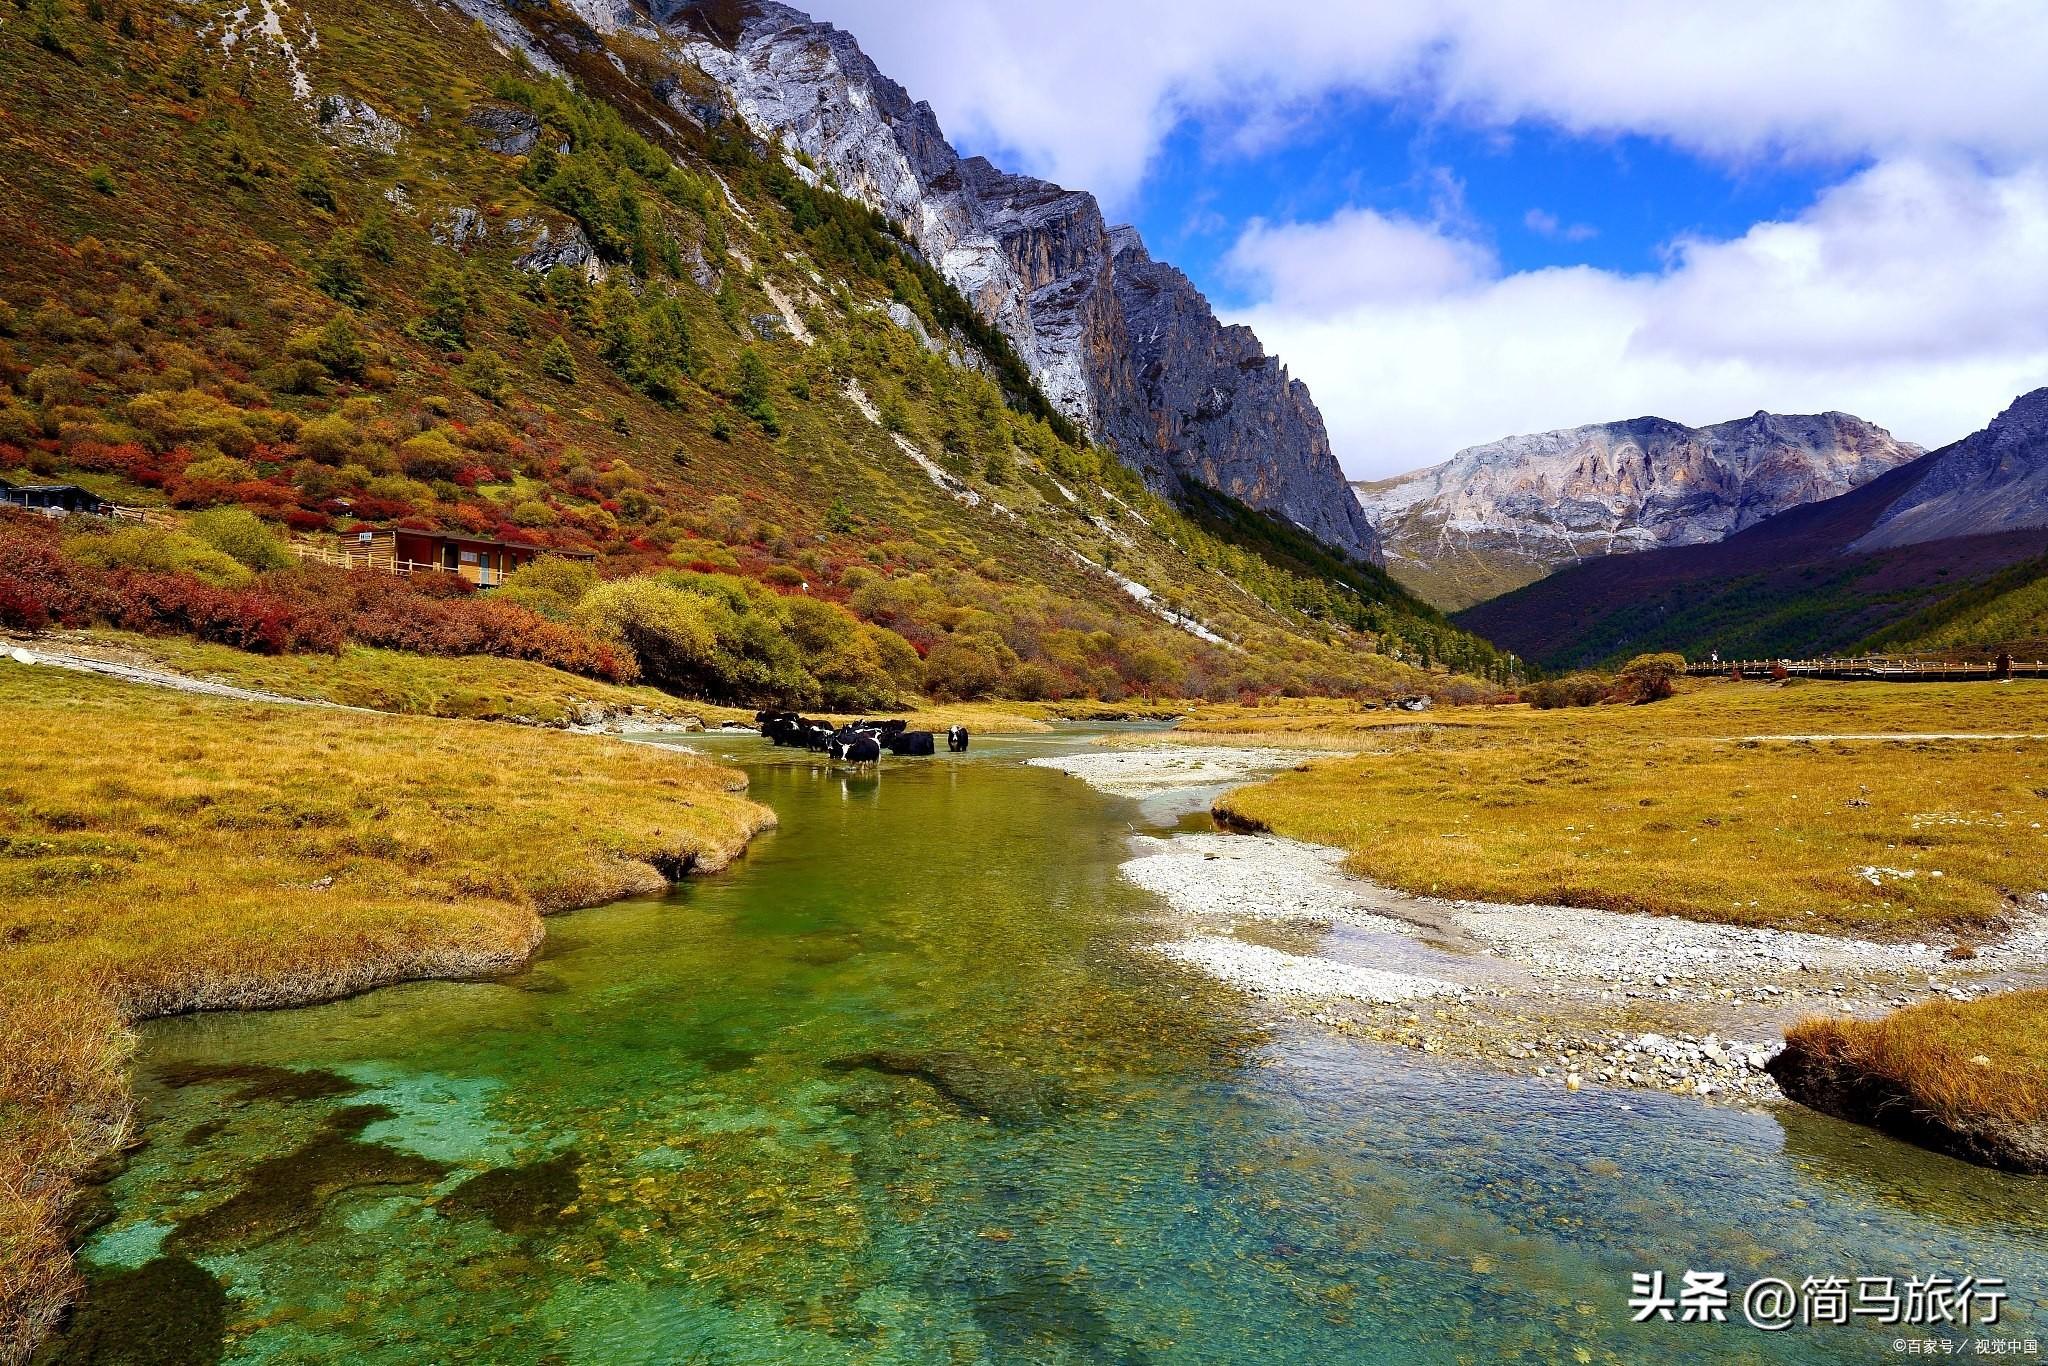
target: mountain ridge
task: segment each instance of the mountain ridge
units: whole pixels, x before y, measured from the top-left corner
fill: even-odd
[[[1984,430],[1904,463],[1841,495],[1792,507],[1716,542],[1661,548],[1618,559],[1591,560],[1455,614],[1454,620],[1551,669],[1596,665],[1642,650],[1671,649],[1697,656],[1717,648],[1725,658],[1839,652],[1886,640],[1902,622],[1922,616],[2048,550],[2048,501],[2011,495],[2048,485],[2048,387],[2021,396]]]
[[[1842,412],[1787,416],[1759,411],[1748,417],[1694,427],[1655,415],[1519,435],[1464,449],[1443,463],[1388,480],[1354,484],[1354,492],[1379,532],[1390,568],[1404,582],[1440,605],[1466,606],[1534,581],[1558,567],[1596,557],[1723,539],[1792,506],[1838,495],[1923,453],[1874,424]]]

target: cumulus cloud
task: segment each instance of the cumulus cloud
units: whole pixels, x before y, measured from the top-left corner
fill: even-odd
[[[1317,240],[1325,225],[1259,226],[1240,240],[1233,259],[1264,301],[1238,315],[1311,386],[1346,467],[1360,477],[1385,475],[1441,460],[1462,446],[1514,433],[1652,413],[1695,424],[1756,411],[1855,411],[1925,445],[1940,445],[1982,425],[2017,393],[2048,382],[2048,175],[2036,166],[1993,175],[1966,164],[1903,159],[1878,165],[1829,190],[1796,219],[1762,223],[1734,239],[1681,241],[1660,273],[1633,275],[1582,267],[1485,275],[1429,293],[1343,296],[1304,288],[1294,242]],[[1471,244],[1445,241],[1440,259],[1470,259]],[[1403,241],[1401,259],[1430,259],[1424,245]]]
[[[1185,119],[1216,117],[1264,136],[1335,91],[1410,102],[1428,113],[1501,128],[1532,119],[1578,134],[1646,133],[1713,156],[1787,155],[1851,158],[1964,148],[2007,161],[2048,156],[2048,102],[2039,73],[2048,69],[2048,12],[2034,0],[1870,0],[1847,10],[1835,0],[1555,0],[1377,0],[1369,5],[1246,6],[1237,0],[1043,0],[1021,13],[1010,0],[954,0],[943,6],[901,4],[901,0],[808,0],[814,13],[853,30],[882,67],[935,107],[952,136],[1007,152],[1023,169],[1124,202],[1167,132]]]
[[[1293,311],[1325,311],[1372,303],[1434,296],[1466,287],[1491,275],[1496,269],[1493,253],[1476,242],[1447,232],[1443,226],[1351,207],[1321,222],[1274,224],[1256,218],[1246,226],[1224,262],[1228,270],[1254,284],[1271,307]]]

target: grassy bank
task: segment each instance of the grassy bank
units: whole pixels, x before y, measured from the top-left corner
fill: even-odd
[[[609,684],[534,662],[482,656],[431,656],[365,646],[344,646],[337,655],[266,655],[175,636],[146,636],[128,631],[62,632],[29,644],[59,652],[72,652],[139,664],[194,678],[293,697],[399,714],[559,726],[638,711],[651,719],[695,717],[711,724],[738,710],[703,707],[648,686]]]
[[[1964,1003],[1937,1001],[1913,1006],[1872,1022],[1821,1016],[1788,1030],[1786,1048],[1770,1067],[1786,1094],[1813,1107],[1976,1162],[2021,1172],[2048,1173],[2048,991],[2020,991]]]
[[[2048,731],[2048,688],[2029,685],[1772,685],[1713,683],[1646,707],[1604,706],[1545,712],[1512,707],[1398,718],[1334,708],[1203,709],[1185,725],[1190,737],[1334,736],[1360,752],[1227,795],[1218,809],[1240,821],[1348,850],[1351,870],[1420,893],[1680,915],[1710,921],[1900,938],[1986,935],[2041,886],[2048,793],[2041,776],[2048,749],[2040,740],[1790,741],[1748,738],[1767,735]]]
[[[372,647],[346,646],[336,655],[265,655],[181,637],[108,630],[90,630],[14,636],[33,650],[98,658],[283,696],[408,715],[560,726],[600,720],[628,730],[636,720],[652,724],[693,719],[709,727],[730,721],[752,725],[756,709],[683,698],[650,686],[609,684],[530,661],[481,656],[433,656]],[[1171,720],[1199,704],[1178,701],[1103,703],[1092,700],[939,702],[912,698],[906,707],[876,709],[863,715],[905,716],[914,727],[936,729],[962,724],[978,735],[1044,731],[1057,721],[1102,719]],[[838,720],[857,720],[861,714],[817,712]]]
[[[195,1009],[286,1005],[326,999],[394,980],[498,970],[521,963],[541,938],[539,914],[655,890],[688,868],[721,866],[772,816],[742,795],[739,775],[668,751],[534,729],[225,702],[45,668],[0,667],[0,731],[9,737],[0,804],[0,1287],[0,1360],[21,1353],[71,1293],[63,1210],[75,1179],[116,1145],[128,1127],[125,1024],[143,1017]]]

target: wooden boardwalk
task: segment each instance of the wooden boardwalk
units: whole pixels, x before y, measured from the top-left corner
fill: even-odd
[[[1695,676],[1727,675],[1755,679],[1793,677],[1820,679],[1907,682],[1959,682],[2048,677],[2048,662],[2036,660],[1962,661],[1891,657],[1846,657],[1815,659],[1696,660],[1688,663],[1686,673]]]

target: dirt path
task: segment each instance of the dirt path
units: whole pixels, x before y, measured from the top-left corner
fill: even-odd
[[[52,650],[46,643],[7,638],[0,640],[0,661],[19,666],[49,666],[96,674],[153,687],[236,700],[354,711],[367,710],[321,700],[299,698],[203,680],[156,667],[118,658],[111,651],[88,653],[72,650]]]

